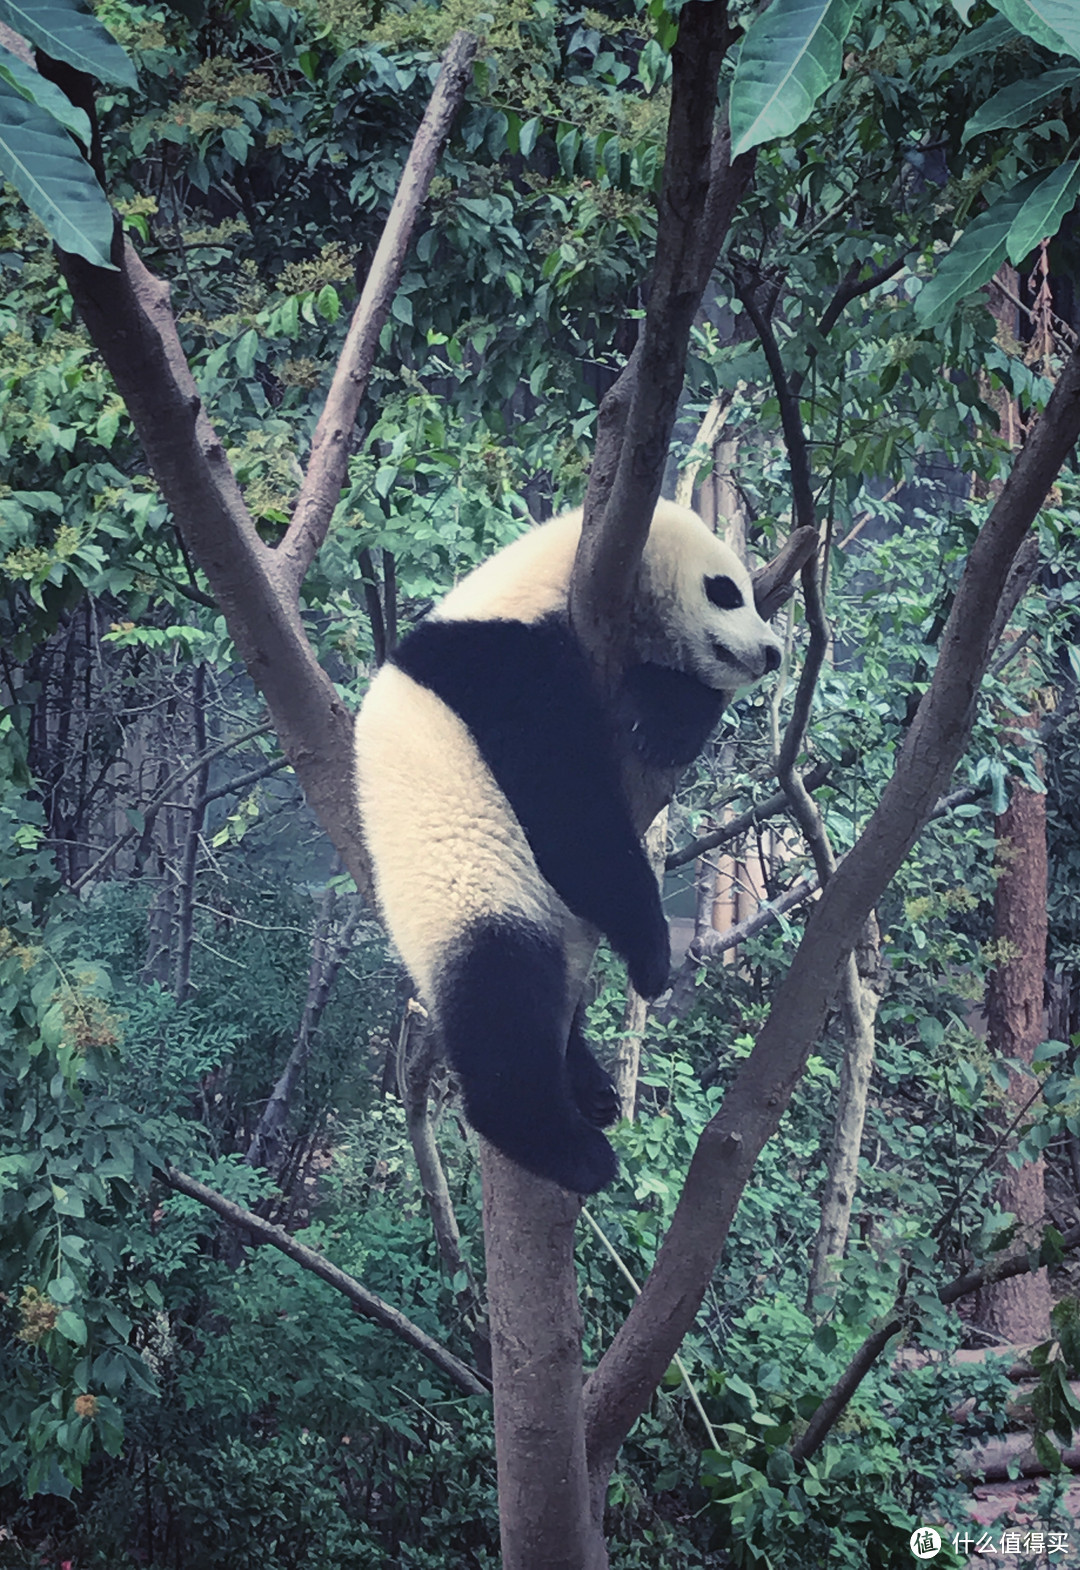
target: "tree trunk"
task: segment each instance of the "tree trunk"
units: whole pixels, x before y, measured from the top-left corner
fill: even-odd
[[[820,1223],[808,1285],[807,1310],[813,1314],[813,1300],[830,1278],[830,1262],[842,1258],[846,1247],[851,1211],[856,1189],[860,1149],[875,1053],[875,1020],[880,997],[877,986],[880,935],[875,916],[870,915],[857,956],[850,955],[841,985],[840,1008],[846,1038]]]
[[[1009,807],[996,821],[998,879],[995,891],[994,931],[998,962],[992,972],[987,993],[989,1044],[996,1060],[1014,1058],[1030,1065],[1044,1034],[1044,980],[1047,932],[1046,796],[1012,780]],[[1049,1335],[1051,1298],[1047,1270],[991,1283],[979,1294],[978,1321],[982,1328],[1011,1343],[1038,1342]],[[1015,1215],[1021,1245],[1040,1238],[1045,1218],[1044,1165],[1042,1158],[1019,1167],[1005,1166],[995,1195],[1002,1209]],[[1012,1070],[1003,1115],[1006,1121],[1016,1116],[1031,1098],[1032,1080]],[[1029,716],[1033,735],[1038,715]]]
[[[608,1562],[599,1524],[591,1518],[586,1466],[581,1347],[582,1323],[573,1259],[575,1224],[581,1201],[552,1183],[531,1176],[481,1140],[486,1261],[490,1320],[496,1449],[503,1570],[606,1570]]]

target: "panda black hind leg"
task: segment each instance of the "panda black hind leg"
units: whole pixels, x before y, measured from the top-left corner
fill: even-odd
[[[444,1047],[461,1081],[466,1113],[470,1124],[504,1154],[528,1170],[579,1194],[592,1194],[613,1180],[618,1167],[615,1154],[597,1124],[612,1121],[602,1079],[613,1097],[609,1080],[583,1043],[577,1018],[567,1047],[567,983],[565,959],[558,945],[540,930],[505,917],[474,923],[458,940],[442,968],[436,986],[435,1009]]]
[[[589,1049],[584,1038],[584,1007],[580,1004],[574,1015],[566,1050],[566,1066],[572,1094],[579,1110],[589,1123],[598,1128],[607,1127],[616,1122],[621,1114],[621,1106],[614,1082]]]

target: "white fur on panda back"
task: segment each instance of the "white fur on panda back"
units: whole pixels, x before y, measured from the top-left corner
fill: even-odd
[[[438,618],[455,620],[504,619],[530,623],[566,609],[569,585],[582,522],[582,512],[580,508],[528,531],[472,571],[440,602],[433,614]]]

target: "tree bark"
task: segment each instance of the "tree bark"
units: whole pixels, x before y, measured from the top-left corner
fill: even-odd
[[[553,1184],[529,1175],[481,1140],[485,1234],[503,1570],[606,1570],[608,1560],[602,1537],[602,1511],[594,1518],[590,1510],[582,1403],[581,1318],[574,1266],[574,1231],[581,1201]]]
[[[998,953],[987,991],[989,1045],[994,1059],[1015,1059],[1030,1065],[1044,1037],[1044,982],[1048,923],[1047,890],[1046,796],[1013,779],[1008,808],[996,819],[997,871],[994,905],[994,938]],[[1035,1273],[994,1281],[979,1293],[977,1319],[981,1327],[1010,1343],[1037,1342],[1050,1335],[1050,1285],[1045,1268]],[[1002,1209],[1016,1216],[1019,1243],[1029,1243],[1040,1235],[1045,1223],[1044,1162],[1042,1158],[1017,1168],[1005,1162],[995,1196]],[[1032,1081],[1011,1069],[1003,1116],[1012,1117],[1030,1100]],[[1028,741],[1035,735],[1039,715],[1029,715]]]
[[[830,1263],[843,1257],[846,1247],[852,1207],[857,1185],[859,1155],[875,1055],[875,1022],[880,995],[877,984],[880,937],[875,916],[869,916],[858,956],[849,956],[841,983],[840,1008],[845,1038],[834,1126],[818,1231],[807,1291],[807,1311],[813,1314],[813,1300],[830,1278]]]

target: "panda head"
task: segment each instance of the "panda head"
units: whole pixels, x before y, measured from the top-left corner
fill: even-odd
[[[783,646],[756,610],[750,574],[735,553],[714,535],[695,513],[662,500],[657,508],[643,556],[635,604],[633,638],[636,657],[688,673],[711,689],[732,693],[779,667]]]

